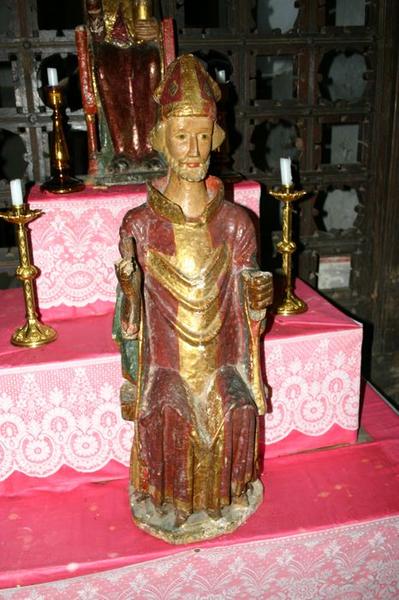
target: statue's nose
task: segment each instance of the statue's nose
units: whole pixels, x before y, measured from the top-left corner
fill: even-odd
[[[197,136],[193,134],[190,137],[190,143],[189,152],[190,156],[199,156],[198,143]]]

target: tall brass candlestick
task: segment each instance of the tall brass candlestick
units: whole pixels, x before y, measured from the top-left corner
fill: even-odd
[[[53,110],[52,121],[53,119],[53,131],[51,149],[51,164],[54,174],[52,177],[42,184],[41,188],[50,192],[60,194],[64,194],[83,190],[86,187],[82,181],[70,175],[70,161],[69,154],[63,127],[63,116],[62,112],[63,102],[63,96],[61,88],[57,85],[48,87],[48,101],[49,105]]]
[[[274,311],[280,315],[292,315],[302,313],[306,311],[308,307],[304,301],[295,295],[293,288],[292,277],[292,255],[296,249],[296,245],[292,238],[292,204],[304,196],[307,192],[300,190],[294,190],[293,186],[284,186],[276,191],[270,191],[270,194],[275,198],[283,202],[282,229],[282,239],[277,245],[277,249],[282,255],[282,263],[285,287],[282,301]]]
[[[31,210],[26,204],[19,206],[15,206],[7,212],[0,214],[6,221],[16,225],[18,247],[19,251],[20,263],[16,271],[17,278],[22,281],[26,311],[26,320],[25,324],[14,332],[11,338],[11,343],[17,346],[31,347],[31,348],[43,345],[54,341],[57,337],[56,331],[51,327],[40,322],[36,306],[36,302],[33,284],[33,280],[38,276],[39,270],[32,263],[27,234],[27,224],[41,216],[42,211],[38,210]]]

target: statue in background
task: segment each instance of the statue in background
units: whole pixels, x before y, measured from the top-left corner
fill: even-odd
[[[124,382],[121,391],[122,415],[136,424],[131,460],[130,496],[133,518],[139,527],[171,543],[183,543],[210,538],[234,530],[254,512],[262,500],[263,490],[258,471],[258,416],[265,412],[265,393],[260,371],[259,338],[272,296],[271,274],[259,272],[256,260],[256,236],[252,222],[245,209],[224,200],[223,185],[219,179],[207,176],[210,153],[223,142],[224,133],[216,121],[216,103],[221,91],[194,56],[186,55],[178,58],[170,65],[155,95],[161,109],[161,117],[151,136],[153,147],[164,154],[169,167],[168,176],[148,186],[148,202],[126,213],[120,231],[121,260],[116,266],[119,285],[114,325],[114,337],[121,345]]]
[[[149,134],[157,120],[157,105],[152,95],[160,82],[164,66],[174,58],[173,25],[170,19],[159,24],[152,14],[151,0],[86,0],[87,26],[90,33],[88,40],[86,28],[80,26],[76,32],[83,105],[86,112],[89,144],[89,174],[96,176],[97,180],[111,183],[143,181],[165,170],[165,165],[150,145]],[[99,153],[97,135],[97,125],[99,130],[101,148]]]

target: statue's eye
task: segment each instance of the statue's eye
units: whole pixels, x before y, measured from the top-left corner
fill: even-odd
[[[176,138],[180,141],[182,141],[186,139],[186,134],[184,133],[180,133],[176,135]]]
[[[210,134],[204,133],[202,134],[201,135],[201,140],[207,140],[209,139],[209,135]]]

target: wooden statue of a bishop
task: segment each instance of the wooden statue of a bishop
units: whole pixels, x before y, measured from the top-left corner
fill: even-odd
[[[272,296],[271,275],[258,270],[255,230],[246,210],[225,200],[221,181],[207,175],[210,153],[222,143],[224,134],[216,122],[216,103],[221,92],[195,56],[183,55],[170,64],[154,96],[160,107],[160,119],[151,134],[153,147],[164,154],[169,168],[167,179],[149,185],[147,203],[126,213],[120,231],[121,260],[116,266],[119,286],[113,335],[121,345],[124,381],[121,391],[122,415],[136,424],[131,458],[130,497],[133,517],[138,526],[155,536],[175,544],[207,539],[234,530],[254,512],[262,500],[263,490],[258,471],[258,416],[265,412],[265,393],[260,371],[259,337]]]

